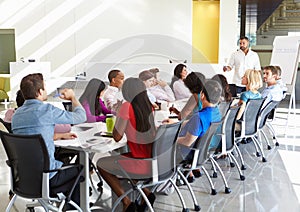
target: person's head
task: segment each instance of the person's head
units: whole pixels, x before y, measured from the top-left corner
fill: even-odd
[[[138,78],[134,78],[132,77],[125,80],[122,88],[122,92],[124,99],[128,102],[130,102],[133,108],[135,116],[136,122],[136,128],[138,132],[142,132],[141,136],[145,139],[150,139],[150,141],[152,141],[154,134],[155,127],[154,122],[153,110],[152,105],[148,97],[145,84]]]
[[[119,70],[111,70],[108,75],[108,78],[111,86],[119,88],[121,88],[123,84],[124,80],[124,73]]]
[[[276,66],[266,66],[265,68],[264,66],[263,73],[263,77],[264,83],[265,81],[268,85],[268,86],[276,84],[276,79],[278,74],[278,70],[274,67]]]
[[[82,104],[85,102],[89,104],[90,110],[93,115],[99,115],[101,111],[101,108],[99,102],[99,97],[100,97],[102,92],[105,90],[106,86],[104,82],[98,79],[94,78],[90,80],[85,88],[84,92],[82,94],[79,99],[79,100]]]
[[[16,94],[16,101],[17,107],[21,107],[23,104],[25,100],[21,91],[22,90],[18,90]]]
[[[242,36],[241,38],[240,36],[239,42],[239,46],[241,50],[245,52],[248,51],[249,47],[249,41],[248,37],[244,36]]]
[[[205,81],[205,77],[202,73],[198,72],[191,72],[191,73],[187,75],[186,79],[184,81],[185,86],[189,89],[191,93],[195,94],[199,94],[203,89],[203,85]]]
[[[151,87],[155,84],[156,80],[154,77],[154,75],[148,70],[147,70],[140,72],[139,77],[139,79],[140,79],[145,83],[146,87],[147,88]]]
[[[152,68],[148,70],[153,74],[156,79],[159,79],[159,69],[157,68]]]
[[[26,76],[21,80],[20,89],[22,93],[25,100],[30,99],[38,99],[43,100],[41,101],[47,100],[47,92],[45,88],[43,76],[41,73],[33,73],[35,74],[30,74]]]
[[[179,79],[185,79],[187,75],[187,72],[186,65],[182,64],[179,64],[175,67],[174,72],[174,76],[175,76]]]
[[[213,80],[217,81],[222,87],[222,93],[221,95],[224,99],[224,101],[231,101],[232,95],[230,91],[230,88],[227,80],[225,76],[221,74],[217,74],[213,76],[212,79]]]
[[[247,69],[243,77],[242,78],[242,84],[245,85],[248,90],[258,90],[261,86],[262,88],[262,81],[261,72],[257,70],[249,69]]]
[[[277,71],[276,80],[282,79],[281,78],[282,71],[280,66],[274,66],[274,67]]]
[[[204,85],[204,86],[201,97],[201,98],[203,102],[203,99],[212,104],[217,104],[220,100],[221,95],[222,91],[222,87],[221,87],[220,83],[215,80],[207,80]]]

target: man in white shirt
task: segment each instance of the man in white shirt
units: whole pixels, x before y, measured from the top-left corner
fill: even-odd
[[[124,73],[119,70],[111,70],[108,75],[108,77],[110,84],[106,90],[103,96],[103,99],[105,104],[109,110],[117,111],[119,103],[123,98],[121,93],[120,90],[123,84],[124,80]]]
[[[233,84],[235,84],[236,85],[237,93],[241,93],[241,92],[245,91],[245,87],[241,83],[241,79],[243,76],[246,70],[251,69],[257,70],[261,70],[260,60],[259,59],[258,54],[250,49],[249,48],[249,39],[246,37],[241,37],[239,40],[239,44],[240,48],[235,52],[231,55],[228,65],[223,67],[223,71],[230,71],[234,68]]]
[[[155,80],[155,82],[152,86],[148,88],[151,93],[155,96],[157,100],[165,101],[170,102],[175,101],[175,97],[173,92],[169,85],[164,81],[160,79],[159,78],[159,70],[158,68],[154,68],[149,70],[154,76]]]

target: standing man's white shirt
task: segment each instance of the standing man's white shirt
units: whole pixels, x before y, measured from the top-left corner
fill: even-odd
[[[258,54],[250,49],[246,55],[245,54],[240,48],[239,50],[238,50],[232,54],[230,59],[228,65],[229,66],[234,69],[233,83],[237,85],[238,86],[243,87],[243,85],[241,83],[241,79],[243,76],[246,70],[250,69],[261,70],[261,67],[259,58]]]

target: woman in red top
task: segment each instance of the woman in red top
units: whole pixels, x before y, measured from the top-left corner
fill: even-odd
[[[102,177],[103,177],[117,196],[121,196],[124,192],[117,175],[123,175],[120,166],[125,170],[132,175],[136,174],[140,176],[141,174],[147,177],[151,176],[151,168],[147,162],[142,160],[132,160],[131,158],[152,158],[152,144],[156,131],[154,122],[153,107],[148,97],[145,85],[139,78],[128,78],[124,83],[122,87],[123,98],[127,101],[122,104],[117,116],[116,123],[113,132],[113,137],[116,142],[120,141],[125,133],[130,152],[121,155],[105,157],[98,160],[97,165]],[[136,211],[136,205],[127,197],[122,199],[123,205],[123,211]],[[144,191],[152,205],[156,197],[148,189],[144,189]],[[144,211],[146,207],[144,202],[143,204],[138,206],[138,211]],[[118,164],[114,162],[118,160]]]

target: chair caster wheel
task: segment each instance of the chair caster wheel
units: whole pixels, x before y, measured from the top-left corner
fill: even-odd
[[[264,156],[262,159],[262,162],[267,162],[266,158]]]
[[[279,143],[277,142],[276,141],[275,146],[279,146]]]
[[[227,187],[225,187],[225,193],[227,194],[231,193],[231,189]]]
[[[246,170],[246,168],[244,164],[241,166],[241,170]]]
[[[189,209],[188,208],[184,208],[183,207],[182,212],[189,212]]]
[[[235,164],[232,162],[230,162],[230,167],[235,167]]]
[[[258,152],[256,152],[256,156],[259,157],[262,155]]]
[[[213,178],[217,178],[217,172],[214,172],[212,176]]]
[[[268,150],[271,150],[272,148],[269,144],[267,147]]]
[[[194,210],[196,211],[200,211],[201,209],[199,205],[194,205]]]
[[[240,176],[240,180],[243,181],[245,180],[245,176],[241,175]]]
[[[216,189],[212,189],[211,191],[211,195],[216,195],[217,193]]]

